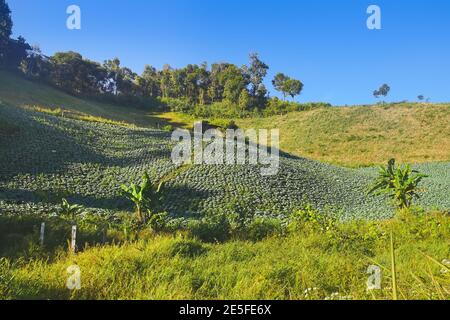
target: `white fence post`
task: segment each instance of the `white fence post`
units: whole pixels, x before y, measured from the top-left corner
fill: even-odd
[[[77,227],[75,224],[73,227],[72,225],[71,242],[71,248],[70,248],[73,253],[77,252],[76,251],[76,239],[77,231]]]
[[[41,222],[40,235],[40,245],[43,246],[44,246],[45,230],[45,222],[43,222],[42,224]]]

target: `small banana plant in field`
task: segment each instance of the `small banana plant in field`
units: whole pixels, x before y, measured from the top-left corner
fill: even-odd
[[[410,165],[408,164],[401,166],[396,165],[395,159],[391,159],[389,162],[387,167],[380,167],[380,169],[378,177],[371,188],[368,194],[373,194],[377,196],[387,194],[394,202],[399,209],[405,209],[410,208],[414,199],[418,199],[420,197],[419,193],[420,191],[418,187],[421,181],[428,176],[420,173],[417,171],[412,169]]]
[[[151,202],[151,198],[150,194],[152,186],[151,186],[149,177],[147,172],[143,174],[141,184],[137,185],[132,183],[128,186],[123,184],[121,187],[123,195],[128,198],[132,202],[133,202],[135,207],[136,213],[140,223],[145,224],[146,222],[146,209],[149,209]]]
[[[62,202],[61,207],[58,213],[59,215],[60,216],[66,220],[70,221],[73,225],[75,225],[79,217],[85,213],[84,208],[83,206],[79,205],[71,205],[66,199],[62,199]]]

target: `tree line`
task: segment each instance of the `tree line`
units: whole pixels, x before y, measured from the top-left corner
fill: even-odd
[[[100,63],[83,58],[81,54],[72,51],[66,52],[58,52],[50,57],[45,56],[37,46],[30,46],[21,36],[17,39],[11,39],[12,29],[13,24],[9,7],[5,0],[0,0],[0,62],[2,66],[11,69],[18,70],[28,78],[46,82],[69,93],[76,95],[109,98],[124,98],[130,100],[163,100],[178,99],[184,101],[182,109],[192,106],[204,106],[218,103],[225,107],[236,108],[242,111],[267,108],[271,99],[264,83],[269,67],[255,52],[250,55],[248,64],[240,67],[230,63],[215,63],[210,66],[206,63],[200,64],[190,64],[183,68],[174,68],[166,64],[161,71],[147,64],[142,74],[137,74],[129,68],[122,66],[120,59],[116,58]],[[272,82],[275,89],[283,95],[285,100],[288,95],[293,99],[303,91],[303,83],[281,73],[276,75]]]

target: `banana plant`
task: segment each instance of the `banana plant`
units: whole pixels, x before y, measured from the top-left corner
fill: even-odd
[[[123,195],[129,199],[130,201],[134,203],[135,208],[137,216],[140,222],[144,224],[146,223],[146,216],[145,211],[150,207],[151,201],[151,196],[149,195],[151,191],[151,186],[149,177],[146,171],[142,177],[141,185],[137,185],[132,183],[128,186],[123,184],[121,187]]]
[[[68,199],[62,199],[62,202],[61,207],[59,211],[59,215],[65,219],[70,221],[73,225],[76,224],[77,220],[78,220],[78,216],[84,214],[84,207],[80,205],[72,205],[66,200]]]
[[[410,208],[414,199],[418,199],[420,196],[418,186],[423,179],[429,176],[422,174],[415,170],[413,170],[409,164],[402,166],[396,166],[396,162],[393,158],[389,162],[387,167],[380,167],[378,177],[371,188],[368,194],[373,194],[377,196],[387,194],[394,202],[399,209]]]

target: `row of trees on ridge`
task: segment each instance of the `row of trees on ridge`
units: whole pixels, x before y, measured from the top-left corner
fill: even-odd
[[[19,69],[26,77],[49,83],[71,94],[87,96],[103,96],[143,98],[183,99],[194,105],[207,105],[225,101],[231,105],[235,105],[242,109],[264,108],[267,104],[269,97],[269,93],[264,83],[269,67],[256,53],[251,54],[249,64],[239,67],[230,63],[215,63],[210,66],[206,63],[200,64],[190,64],[183,68],[176,68],[166,65],[160,71],[148,64],[140,75],[128,68],[121,65],[121,61],[117,58],[105,61],[101,64],[84,58],[78,52],[58,52],[50,57],[45,56],[37,46],[30,46],[21,36],[17,39],[11,39],[12,27],[11,13],[5,0],[0,0],[0,64],[4,67],[15,70]],[[274,88],[285,96],[294,98],[302,92],[304,84],[281,73],[276,75],[273,81]]]

